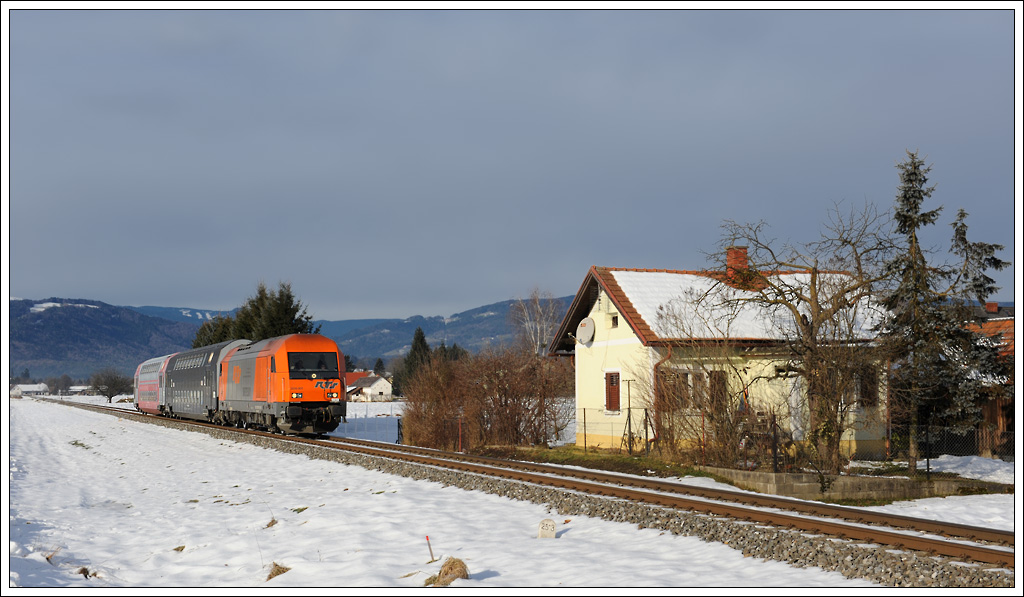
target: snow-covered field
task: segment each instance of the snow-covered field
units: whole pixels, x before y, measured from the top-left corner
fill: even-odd
[[[471,578],[454,582],[455,587],[780,587],[794,588],[871,586],[866,581],[846,578],[837,573],[748,558],[727,546],[586,517],[560,517],[541,506],[274,451],[26,398],[8,400],[9,516],[9,578],[13,593],[20,587],[223,587],[279,589],[289,587],[419,588],[451,556],[467,564]],[[1014,530],[1015,495],[983,495],[902,502],[875,509]],[[398,404],[351,404],[349,426],[336,433],[393,442]],[[932,463],[939,470],[970,471],[997,480],[1014,477],[1013,464],[971,459],[940,459]],[[556,539],[537,538],[539,525],[547,517],[556,522]],[[274,565],[289,569],[268,580]],[[707,485],[704,479],[685,480]]]

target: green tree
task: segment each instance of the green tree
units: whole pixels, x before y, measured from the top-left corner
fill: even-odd
[[[449,349],[442,340],[442,343],[432,351],[432,357],[451,361],[455,361],[460,359],[469,355],[468,351],[459,346],[456,342]]]
[[[379,377],[383,377],[385,375],[386,371],[384,363],[382,359],[378,358],[375,363],[373,369],[374,374]]]
[[[937,423],[962,431],[970,429],[981,421],[981,397],[1000,393],[1001,384],[992,382],[1005,379],[1008,372],[998,354],[998,346],[966,325],[973,300],[983,303],[996,287],[985,271],[1002,269],[1009,264],[994,255],[1002,245],[967,241],[966,212],[961,209],[952,225],[954,230],[951,251],[959,261],[953,265],[933,264],[919,237],[921,230],[938,222],[942,207],[924,211],[924,204],[936,187],[927,185],[929,170],[915,152],[908,151],[906,160],[898,165],[900,184],[894,208],[894,219],[903,247],[887,265],[893,282],[883,301],[889,315],[879,331],[892,363],[890,391],[894,404],[908,423],[909,439],[908,470],[916,470],[918,425]]]
[[[312,317],[294,295],[289,283],[280,282],[277,291],[270,291],[263,282],[259,282],[254,296],[250,297],[237,311],[234,318],[227,316],[219,316],[202,324],[193,342],[193,348],[233,339],[246,339],[256,341],[296,333],[312,334],[320,332],[320,326],[313,324]]]
[[[134,380],[130,377],[124,375],[112,368],[105,368],[94,373],[90,378],[89,385],[101,395],[106,397],[108,404],[112,402],[113,397],[125,394],[131,394],[134,389]]]
[[[231,316],[224,316],[218,315],[212,319],[208,320],[201,325],[192,344],[192,348],[197,348],[214,344],[230,340],[234,338],[233,333],[233,327],[234,321]]]
[[[430,360],[431,350],[421,327],[416,327],[410,350],[397,366],[394,373],[393,392],[399,395],[404,395],[404,390],[420,368]]]
[[[256,294],[252,297],[237,311],[233,328],[234,337],[256,341],[296,333],[319,333],[320,326],[312,324],[312,316],[308,315],[306,309],[296,298],[289,283],[280,282],[277,291],[268,291],[264,283],[259,282]]]
[[[23,384],[32,383],[32,380],[30,372],[28,368],[24,368],[21,374],[15,377],[11,381],[11,383],[16,384]]]

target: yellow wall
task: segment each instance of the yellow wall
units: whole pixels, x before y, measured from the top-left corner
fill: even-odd
[[[668,349],[645,347],[603,290],[588,315],[594,322],[594,338],[586,344],[576,343],[575,360],[577,414],[577,446],[622,449],[627,428],[627,408],[632,407],[629,424],[637,436],[644,437],[643,408],[652,406],[653,367],[668,354]],[[749,383],[749,406],[756,411],[776,410],[781,428],[798,432],[807,415],[797,387],[790,380],[768,379],[782,362],[777,354],[753,352],[723,355],[718,363],[710,362],[706,351],[699,357],[704,367],[729,369],[730,390],[738,391],[740,384]],[[885,427],[883,410],[881,406],[856,413],[865,422],[844,433],[844,446],[849,454],[860,446],[874,446],[884,450]],[[605,409],[605,374],[617,371],[620,375],[620,408],[617,412]],[[675,348],[670,359],[661,365],[662,370],[672,367],[686,370],[697,368],[694,354]],[[886,403],[883,395],[879,397],[879,405]],[[791,419],[789,412],[800,413]],[[617,326],[612,322],[617,315]]]
[[[634,409],[645,407],[644,389],[649,386],[652,367],[651,350],[644,346],[603,290],[588,315],[594,322],[594,336],[592,341],[585,344],[577,343],[575,349],[577,417],[577,446],[619,448],[626,428],[627,409],[631,404]],[[605,373],[618,372],[620,376],[620,411],[605,410]],[[614,317],[619,319],[614,327]],[[633,410],[634,417],[640,411]]]

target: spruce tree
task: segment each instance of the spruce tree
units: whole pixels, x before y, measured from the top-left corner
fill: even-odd
[[[254,296],[250,297],[237,311],[234,318],[227,316],[219,316],[203,324],[198,331],[193,343],[193,348],[234,339],[247,339],[253,342],[266,339],[296,333],[310,334],[319,333],[321,326],[313,324],[312,317],[297,299],[288,283],[280,282],[277,291],[269,291],[264,283],[260,281]]]
[[[425,335],[421,327],[416,327],[410,350],[396,369],[394,373],[393,392],[402,396],[405,390],[420,368],[430,360],[431,350],[426,340]]]
[[[999,392],[1002,385],[993,383],[1005,378],[1005,364],[998,356],[998,346],[968,326],[972,299],[982,302],[997,288],[986,274],[987,268],[1002,269],[1008,264],[994,255],[1003,246],[986,243],[973,243],[967,240],[966,213],[961,209],[953,226],[954,232],[951,251],[960,261],[952,266],[930,264],[928,252],[921,246],[919,232],[937,221],[943,207],[923,211],[924,201],[932,196],[935,186],[928,186],[929,167],[913,152],[908,152],[907,160],[898,164],[900,184],[894,209],[894,223],[904,245],[888,265],[893,285],[881,301],[889,315],[880,329],[880,338],[889,351],[892,364],[890,383],[891,405],[907,419],[909,435],[908,469],[916,470],[918,430],[920,424],[940,424],[964,433],[981,421],[981,400],[993,390]]]
[[[422,329],[418,327],[415,331],[410,350],[405,359],[405,380],[409,380],[413,378],[418,370],[429,360],[431,354],[431,350],[425,338],[425,334]]]
[[[218,315],[202,324],[197,332],[192,344],[192,348],[197,348],[214,344],[226,341],[233,339],[233,326],[234,322],[232,316],[226,316]]]

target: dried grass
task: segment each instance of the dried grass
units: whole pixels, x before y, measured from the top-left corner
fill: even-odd
[[[267,581],[290,570],[289,567],[282,566],[273,561],[271,571],[267,577]]]
[[[424,586],[433,586],[437,587],[448,586],[457,579],[469,579],[469,574],[468,569],[464,562],[456,558],[449,557],[442,566],[437,576],[432,576],[426,580]]]

